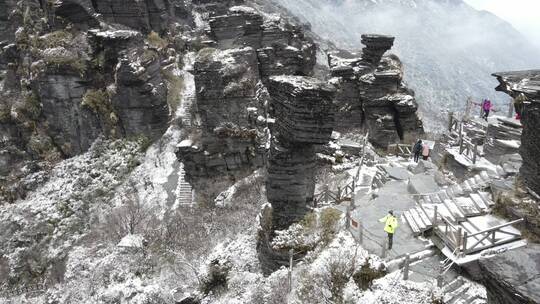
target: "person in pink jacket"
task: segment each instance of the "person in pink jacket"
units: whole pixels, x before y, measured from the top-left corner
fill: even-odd
[[[483,116],[481,117],[487,121],[487,119],[489,115],[492,108],[492,104],[490,100],[489,99],[485,99],[482,104]]]
[[[426,143],[424,143],[422,147],[422,154],[423,160],[428,160],[430,152],[430,148],[428,144]]]

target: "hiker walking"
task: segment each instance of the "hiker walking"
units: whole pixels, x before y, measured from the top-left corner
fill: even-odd
[[[491,101],[488,99],[484,99],[482,103],[473,103],[481,107],[482,113],[481,118],[487,121],[487,119],[493,107]]]
[[[387,215],[379,220],[380,222],[385,223],[384,231],[387,232],[388,236],[388,250],[392,250],[393,240],[393,236],[395,232],[395,230],[398,226],[398,222],[396,217],[394,216],[393,211],[394,210],[389,210]]]
[[[430,148],[428,144],[426,143],[425,142],[422,146],[422,154],[423,160],[428,160],[430,153]]]
[[[420,155],[421,154],[423,145],[422,144],[422,140],[419,139],[415,145],[414,144],[413,150],[414,158],[414,162],[418,162]]]

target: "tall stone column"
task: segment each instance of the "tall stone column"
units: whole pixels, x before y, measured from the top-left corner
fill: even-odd
[[[269,79],[269,92],[271,96],[271,106],[275,120],[275,125],[273,130],[268,167],[268,176],[266,184],[267,197],[272,207],[264,210],[261,219],[261,228],[258,248],[264,273],[269,273],[287,263],[288,257],[287,253],[274,250],[270,245],[274,231],[286,229],[292,224],[300,221],[308,211],[308,205],[313,200],[315,181],[315,169],[316,163],[315,146],[327,143],[333,130],[335,110],[333,100],[335,93],[335,87],[313,78],[298,76],[276,76]]]

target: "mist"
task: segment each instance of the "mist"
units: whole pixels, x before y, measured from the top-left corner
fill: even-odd
[[[358,52],[362,47],[359,36],[364,33],[375,33],[391,35],[396,37],[395,45],[391,52],[399,56],[405,67],[405,79],[415,91],[428,128],[433,130],[441,126],[437,123],[447,110],[457,111],[463,109],[467,96],[479,100],[486,97],[494,100],[498,110],[507,113],[509,97],[494,91],[497,82],[490,74],[500,71],[540,68],[540,51],[508,23],[489,12],[477,10],[460,0],[274,0],[311,25],[314,32],[323,38],[333,41],[338,47]]]

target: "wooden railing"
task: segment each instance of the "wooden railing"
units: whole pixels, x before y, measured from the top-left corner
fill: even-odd
[[[437,209],[435,207],[433,221],[435,232],[451,250],[459,254],[464,255],[480,251],[489,248],[497,246],[517,240],[521,238],[520,232],[511,232],[502,229],[521,222],[524,220],[520,219],[503,224],[474,233],[470,234],[461,227],[454,224],[445,217],[437,213]],[[500,237],[500,234],[506,235],[511,237]]]
[[[472,160],[473,164],[476,164],[477,159],[478,155],[478,145],[472,142],[469,138],[463,137],[461,137],[459,141],[459,152],[461,155],[465,154],[468,158]]]
[[[390,144],[392,145],[388,145],[388,154],[393,154],[397,156],[408,157],[412,155],[412,147],[411,145],[401,144]]]
[[[462,244],[462,253],[467,254],[483,250],[489,248],[507,243],[521,238],[521,234],[502,230],[504,228],[522,222],[524,218],[507,223],[503,224],[472,234],[468,235],[467,232],[464,232]],[[501,238],[497,238],[497,234],[503,234],[508,235],[511,237]],[[486,240],[488,244],[483,244]]]
[[[342,187],[338,186],[336,191],[330,190],[328,184],[325,185],[322,191],[314,196],[313,201],[313,205],[316,209],[316,207],[322,205],[327,205],[331,203],[334,204],[338,204],[345,201],[350,201],[353,199],[356,188],[356,182],[354,178],[353,181],[346,185]]]
[[[342,187],[338,186],[336,192],[329,189],[330,188],[328,184],[324,186],[322,191],[314,195],[313,202],[314,209],[322,204],[327,205],[331,203],[338,204],[344,201],[354,201],[354,196],[357,186],[356,184],[360,177],[360,173],[366,158],[366,147],[368,142],[369,132],[363,137],[362,143],[362,153],[359,159],[358,168],[351,182]]]

